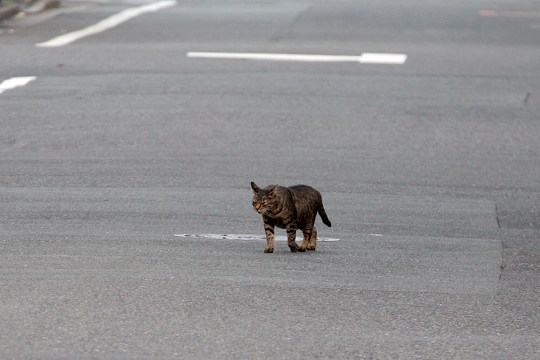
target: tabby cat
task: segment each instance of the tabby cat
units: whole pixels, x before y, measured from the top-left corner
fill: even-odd
[[[259,188],[254,182],[250,182],[253,192],[253,198],[252,205],[255,210],[262,215],[267,242],[264,253],[272,253],[274,250],[274,227],[285,228],[287,233],[288,245],[292,252],[311,250],[316,250],[317,231],[314,225],[317,212],[322,219],[323,223],[330,227],[331,223],[327,216],[323,206],[321,194],[315,189],[309,186],[303,185],[297,185],[289,187],[285,187],[276,185],[271,185],[263,189]],[[301,229],[303,233],[303,240],[299,246],[295,243],[297,229]]]

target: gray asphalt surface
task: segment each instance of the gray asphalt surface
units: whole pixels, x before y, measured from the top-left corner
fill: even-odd
[[[64,2],[63,9],[3,23],[0,38],[0,81],[19,76],[37,76],[28,85],[0,93],[0,358],[11,359],[312,359],[412,359],[535,359],[540,357],[540,9],[539,1],[298,1],[181,1],[176,6],[138,17],[112,29],[59,48],[38,48],[36,44],[95,23],[111,15],[144,2]],[[338,238],[338,242],[320,242],[316,252],[293,254],[279,241],[274,254],[263,254],[263,241],[210,239],[175,234],[263,234],[262,220],[251,208],[251,180],[261,185],[306,183],[321,190],[332,229],[317,221],[320,236]],[[364,65],[353,63],[304,63],[186,58],[188,51],[209,51],[359,55],[366,52],[407,53],[405,65]]]

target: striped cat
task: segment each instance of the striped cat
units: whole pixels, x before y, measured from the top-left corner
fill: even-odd
[[[254,182],[250,182],[253,192],[253,199],[252,203],[253,207],[258,213],[262,214],[267,241],[267,245],[264,251],[266,253],[272,253],[274,250],[274,227],[285,228],[287,233],[288,245],[292,252],[311,250],[316,250],[317,231],[314,225],[317,212],[322,219],[323,223],[330,227],[331,223],[327,216],[323,206],[321,194],[315,189],[309,186],[303,185],[297,185],[289,187],[285,187],[276,185],[271,185],[263,189],[259,188]],[[301,229],[303,233],[303,240],[299,246],[295,243],[297,229]]]

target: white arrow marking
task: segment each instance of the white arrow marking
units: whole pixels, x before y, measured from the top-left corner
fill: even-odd
[[[379,53],[364,53],[361,55],[320,55],[298,54],[261,53],[240,53],[218,52],[189,52],[185,55],[190,58],[225,59],[250,60],[285,61],[310,62],[355,62],[363,64],[392,64],[397,65],[404,64],[407,58],[407,54]]]

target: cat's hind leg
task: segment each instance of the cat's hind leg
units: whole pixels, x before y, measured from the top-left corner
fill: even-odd
[[[315,226],[312,229],[311,237],[309,239],[306,249],[309,250],[316,250],[317,232],[317,230]]]
[[[310,239],[311,239],[312,234],[312,230],[310,229],[304,229],[302,230],[303,234],[303,239],[299,246],[299,251],[303,252],[307,250],[305,249],[308,249]]]
[[[304,237],[303,240],[300,245],[299,250],[299,251],[303,251],[310,250],[310,245],[313,234],[315,234],[315,238],[316,236],[316,230],[314,226],[314,223],[315,219],[313,218],[309,225],[307,225],[302,229]]]

